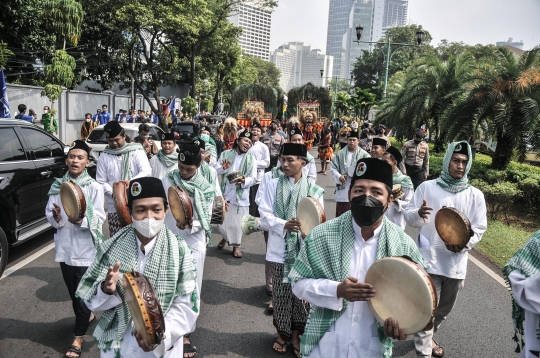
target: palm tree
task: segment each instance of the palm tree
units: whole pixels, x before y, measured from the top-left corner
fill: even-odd
[[[341,91],[337,93],[336,97],[335,106],[335,110],[338,117],[340,117],[344,114],[346,114],[350,110],[349,106],[350,96],[347,92]]]
[[[350,97],[349,103],[349,107],[352,109],[356,116],[362,120],[366,120],[369,112],[371,108],[375,103],[376,95],[371,93],[370,93],[369,89],[356,88],[354,92]]]

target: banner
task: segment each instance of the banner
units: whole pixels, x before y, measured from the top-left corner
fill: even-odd
[[[1,104],[0,113],[0,118],[11,118],[8,101],[7,92],[7,88],[4,76],[4,70],[0,70],[0,81],[1,95],[0,106]]]

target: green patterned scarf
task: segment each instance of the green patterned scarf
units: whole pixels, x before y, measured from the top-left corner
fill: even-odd
[[[394,185],[399,184],[403,187],[402,188],[414,189],[413,183],[412,182],[409,176],[403,174],[400,170],[396,168],[397,172],[398,173],[393,174],[393,183]]]
[[[346,165],[347,155],[349,151],[348,147],[346,146],[337,153],[332,159],[332,164],[337,170],[341,175],[348,176],[348,166]],[[353,165],[359,160],[364,158],[371,157],[368,153],[358,146],[353,154],[352,159],[350,164]],[[341,184],[336,184],[336,192],[345,188],[345,186]]]
[[[94,337],[100,350],[107,351],[112,348],[119,355],[120,342],[131,318],[122,283],[123,274],[138,268],[138,247],[135,231],[131,224],[122,229],[114,236],[102,242],[95,259],[82,278],[75,296],[89,302],[100,287],[106,276],[110,266],[114,266],[117,261],[121,262],[120,275],[117,285],[117,291],[123,303],[103,313],[94,332]],[[191,295],[191,299],[194,305],[192,310],[198,313],[195,269],[189,248],[183,239],[175,235],[164,225],[155,239],[155,243],[149,255],[143,274],[149,279],[156,293],[164,315],[168,312],[175,298],[179,296]]]
[[[232,171],[233,164],[237,154],[236,149],[230,149],[225,151],[221,155],[223,160],[230,161],[231,165],[223,175],[221,185],[221,189],[224,194],[225,192],[226,185],[228,181],[225,177]],[[250,153],[245,153],[241,161],[239,169],[240,173],[245,177],[248,177],[251,173],[253,166],[255,163],[255,157]],[[239,203],[242,198],[244,190],[241,185],[236,185],[236,189],[237,203]]]
[[[102,224],[103,224],[95,214],[92,200],[84,192],[86,203],[86,210],[85,214],[92,239],[95,247],[97,247],[103,241]],[[74,179],[69,175],[69,171],[61,178],[56,178],[51,187],[48,193],[48,196],[60,194],[60,188],[63,183],[70,180],[76,183],[79,187],[83,188],[93,183],[97,183],[87,172],[86,168],[85,170],[78,178]]]
[[[351,210],[338,217],[316,227],[305,240],[301,250],[288,277],[293,283],[305,278],[324,279],[341,282],[350,275],[350,266],[355,237],[352,221]],[[407,256],[419,264],[423,264],[423,259],[414,241],[400,228],[384,217],[377,245],[376,260],[391,256]],[[336,311],[320,307],[312,306],[306,327],[301,339],[301,356],[308,356],[333,323],[345,312],[348,302],[344,299],[342,311]],[[392,340],[384,334],[382,326],[378,325],[378,333],[381,344],[381,349],[384,358],[391,358],[393,345]]]
[[[203,176],[202,174],[197,171],[195,175],[190,180],[183,180],[178,169],[176,169],[166,174],[166,177],[175,185],[179,186],[187,192],[193,199],[193,204],[200,222],[207,234],[210,234],[211,230],[210,222],[211,218],[208,215],[208,201],[215,197],[215,187],[210,184]]]
[[[169,168],[174,165],[177,165],[178,161],[178,157],[177,155],[173,153],[169,154],[166,154],[160,149],[156,155],[158,159],[165,167]]]
[[[213,186],[211,187],[215,187],[215,182],[216,178],[212,175],[212,170],[211,172],[210,167],[205,160],[201,161],[200,172],[205,179]]]
[[[144,150],[141,144],[137,143],[130,143],[126,142],[124,146],[116,149],[111,148],[107,145],[103,152],[112,155],[122,155],[122,176],[121,180],[130,180],[132,176],[131,167],[131,163],[132,155],[133,151],[138,150]]]
[[[213,156],[217,158],[217,151],[216,146],[212,144],[209,142],[205,142],[205,152],[212,155]]]
[[[283,174],[283,172],[280,168],[282,167],[274,167],[271,169],[272,175],[272,179],[278,178],[279,176]]]
[[[521,272],[527,278],[540,273],[540,231],[536,231],[529,239],[522,248],[518,250],[516,254],[512,257],[502,270],[504,276],[507,282],[509,287],[511,287],[509,282],[508,277],[512,271],[517,270]],[[524,345],[523,339],[524,331],[523,323],[525,318],[525,313],[524,309],[520,307],[514,299],[512,299],[512,318],[514,323],[515,331],[513,339],[517,344],[516,352],[520,352]],[[536,330],[537,337],[540,341],[540,326]]]
[[[275,212],[277,217],[287,221],[297,217],[297,209],[299,201],[308,196],[318,200],[325,192],[322,188],[311,182],[307,178],[303,176],[299,179],[291,191],[290,177],[281,174],[278,179],[275,204]],[[286,247],[283,278],[283,282],[290,283],[288,274],[294,263],[300,247],[300,234],[288,231],[285,236]]]
[[[470,185],[467,175],[472,165],[472,155],[470,145],[465,141],[463,141],[450,143],[443,159],[442,171],[439,177],[436,181],[437,184],[445,190],[453,193],[457,193],[467,189]],[[456,179],[450,176],[448,171],[452,156],[453,156],[455,148],[463,145],[467,146],[468,154],[469,159],[463,176],[461,179]]]

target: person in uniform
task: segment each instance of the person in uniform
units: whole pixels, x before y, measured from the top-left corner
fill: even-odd
[[[317,179],[317,174],[315,160],[313,156],[308,152],[306,158],[308,161],[306,165],[302,168],[303,174],[307,179],[315,183]],[[289,143],[300,144],[305,145],[302,131],[297,128],[293,128],[289,134]],[[281,165],[281,163],[279,160],[277,165],[278,169]]]
[[[407,175],[411,178],[415,190],[420,184],[426,180],[429,174],[429,149],[427,143],[423,141],[425,134],[421,129],[415,129],[413,139],[408,141],[404,144],[401,152],[404,159],[404,163]]]
[[[147,158],[150,160],[153,156],[157,154],[159,150],[156,144],[150,137],[150,127],[147,123],[143,123],[139,125],[138,132],[138,137],[133,138],[132,142],[141,144],[146,152]]]
[[[139,143],[126,143],[126,134],[120,124],[116,121],[111,121],[104,126],[104,130],[108,144],[98,160],[97,167],[96,180],[103,186],[104,192],[107,198],[107,215],[110,235],[113,236],[117,231],[121,229],[119,218],[114,205],[112,188],[115,183],[121,180],[128,180],[142,177],[151,176],[152,171],[144,149]]]
[[[270,129],[261,139],[262,142],[267,145],[269,150],[270,156],[270,164],[267,168],[266,171],[270,170],[277,165],[278,160],[281,146],[286,142],[285,137],[278,133],[278,127],[279,123],[277,120],[273,120],[270,126]]]
[[[350,131],[347,140],[347,146],[342,149],[333,157],[330,168],[330,172],[334,181],[336,184],[335,194],[336,198],[336,217],[338,217],[350,209],[350,205],[348,196],[351,179],[349,175],[349,168],[355,165],[359,159],[370,157],[370,155],[358,146],[359,140],[359,136],[357,131]]]
[[[164,224],[165,217],[168,211],[166,196],[161,180],[153,177],[144,177],[131,180],[128,190],[128,205],[134,223],[127,226],[101,244],[92,263],[82,278],[76,293],[86,304],[91,311],[103,313],[94,331],[94,338],[102,358],[124,357],[137,358],[175,358],[183,356],[183,345],[179,343],[182,336],[191,330],[198,316],[197,294],[195,272],[191,251],[183,238],[173,234]],[[165,331],[160,345],[147,346],[140,333],[133,328],[133,322],[126,299],[122,279],[123,274],[135,270],[146,276],[152,285],[164,315]]]
[[[282,166],[283,175],[271,180],[265,188],[260,205],[261,219],[261,227],[269,232],[268,245],[266,260],[273,263],[273,292],[272,299],[274,307],[273,314],[273,322],[278,332],[278,336],[273,345],[273,350],[281,354],[286,352],[286,342],[291,342],[296,356],[299,354],[300,338],[306,324],[309,306],[292,294],[288,274],[294,263],[302,238],[300,223],[297,219],[297,208],[300,200],[308,196],[317,200],[324,207],[324,190],[308,180],[302,173],[302,168],[306,165],[307,146],[299,144],[285,143],[282,148],[280,159]]]
[[[89,165],[90,148],[84,141],[76,140],[70,148],[65,161],[69,171],[61,178],[56,178],[48,194],[49,198],[45,212],[48,221],[57,231],[54,237],[56,254],[54,262],[59,262],[63,278],[72,302],[72,306],[75,316],[74,339],[64,357],[78,357],[82,354],[81,350],[84,336],[95,317],[81,299],[75,296],[76,289],[82,277],[96,255],[96,247],[103,241],[102,226],[106,218],[104,210],[104,196],[102,186],[89,175],[86,169]],[[60,196],[60,187],[66,181],[72,181],[80,187],[84,194],[87,204],[83,219],[68,216],[63,208]]]
[[[422,257],[414,241],[397,226],[388,220],[384,214],[392,202],[392,170],[390,165],[384,161],[373,158],[363,158],[356,164],[349,191],[351,209],[339,217],[317,226],[304,241],[289,276],[293,292],[299,299],[308,301],[312,306],[305,330],[301,340],[301,356],[307,358],[325,358],[329,357],[342,358],[354,357],[387,358],[392,356],[393,339],[405,339],[406,337],[398,322],[389,316],[381,327],[368,307],[368,301],[378,294],[373,286],[364,282],[367,271],[376,261],[388,256],[407,256],[416,263],[422,265]]]
[[[256,161],[257,169],[257,174],[255,183],[250,189],[249,199],[250,201],[249,214],[255,217],[259,217],[258,206],[255,201],[256,194],[263,175],[270,164],[270,155],[268,147],[259,140],[261,137],[262,131],[259,123],[255,123],[250,127],[251,135],[252,145],[248,152],[253,155]]]
[[[44,106],[43,110],[43,114],[41,120],[42,125],[43,123],[43,127],[46,132],[51,133],[58,134],[58,125],[55,117],[50,113],[50,109],[49,106]]]
[[[481,239],[487,228],[486,204],[483,193],[476,188],[470,185],[467,175],[472,165],[470,145],[465,141],[450,143],[443,159],[442,172],[438,179],[424,182],[418,186],[412,200],[405,209],[405,219],[407,224],[419,229],[418,240],[418,245],[424,259],[426,270],[430,275],[437,291],[438,303],[433,329],[416,333],[414,337],[416,353],[418,357],[441,357],[445,354],[443,348],[434,341],[433,337],[455,305],[458,295],[464,284],[467,269],[468,253]],[[435,221],[430,219],[435,216],[442,207],[452,207],[463,213],[470,220],[472,235],[467,245],[462,250],[455,245],[450,245],[442,241],[435,228]]]
[[[163,179],[167,173],[173,171],[177,168],[178,158],[177,153],[175,153],[176,148],[176,144],[174,136],[174,133],[165,133],[161,134],[161,149],[157,153],[157,154],[150,159],[150,165],[152,169],[152,176],[161,179]]]
[[[401,185],[402,197],[397,199],[395,192],[394,195],[394,200],[385,214],[389,220],[405,230],[406,226],[404,215],[405,209],[411,200],[414,194],[414,190],[412,182],[410,178],[402,173],[398,167],[402,160],[401,152],[396,148],[391,145],[383,155],[382,159],[392,166],[393,180],[393,185]]]
[[[374,139],[373,137],[371,151],[370,153],[373,158],[381,159],[383,154],[386,152],[387,144],[388,144],[387,140],[383,138],[375,137]]]

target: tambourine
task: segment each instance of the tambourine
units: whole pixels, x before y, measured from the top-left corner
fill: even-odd
[[[68,216],[79,220],[85,218],[86,206],[86,200],[83,192],[79,185],[74,182],[70,180],[68,181],[64,181],[60,187],[60,196],[61,202],[65,212]]]

